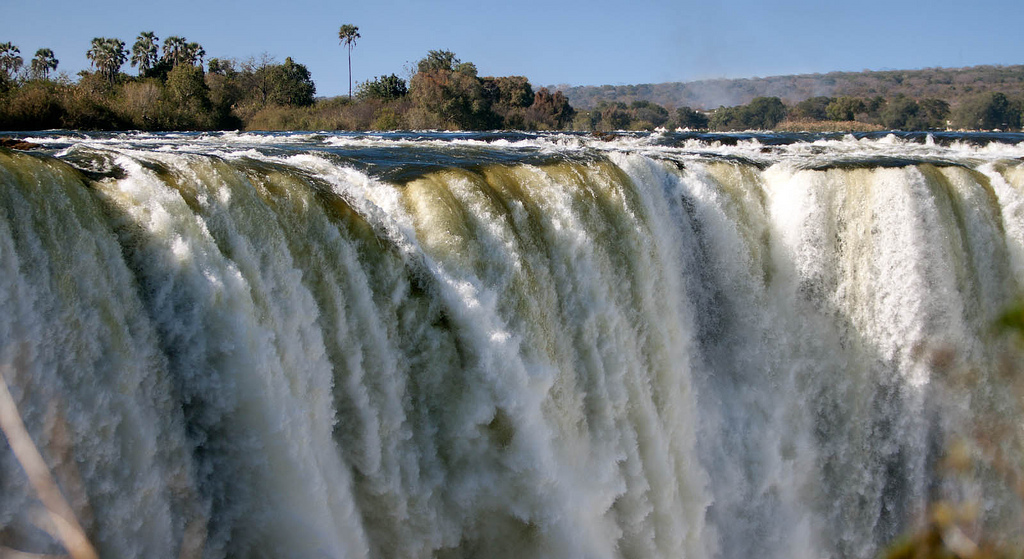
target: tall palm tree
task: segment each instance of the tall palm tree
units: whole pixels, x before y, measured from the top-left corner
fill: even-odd
[[[150,69],[154,67],[158,61],[158,37],[152,32],[141,32],[132,48],[131,63],[132,67],[138,66],[140,75],[144,74]]]
[[[339,32],[339,37],[340,43],[348,49],[349,84],[349,97],[352,98],[352,82],[351,59],[351,51],[360,35],[358,31],[358,27],[350,24],[345,24],[340,27]]]
[[[23,59],[20,55],[20,49],[9,42],[0,43],[0,70],[7,75],[7,77],[13,79],[16,73],[21,67],[23,63]]]
[[[124,42],[115,38],[94,38],[92,41],[92,46],[87,52],[87,58],[91,60],[91,64],[111,83],[113,83],[121,67],[128,58]]]
[[[40,48],[35,54],[31,62],[31,69],[33,76],[39,77],[43,79],[48,79],[49,72],[57,68],[59,62],[56,58],[52,50],[48,48]]]

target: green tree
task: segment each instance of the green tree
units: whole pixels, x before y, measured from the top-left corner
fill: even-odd
[[[37,50],[31,62],[31,70],[33,77],[44,79],[48,78],[50,72],[56,69],[60,60],[56,59],[52,50],[48,48],[42,48]]]
[[[866,99],[864,112],[865,112],[868,118],[866,119],[870,122],[880,123],[881,119],[881,115],[887,104],[885,98],[880,95],[876,95],[876,96]]]
[[[687,106],[676,109],[676,125],[682,128],[694,130],[698,130],[707,129],[709,125],[709,121],[706,115]]]
[[[491,89],[494,94],[492,103],[506,109],[527,108],[535,101],[535,94],[527,78],[523,76],[508,76],[493,78],[483,78],[485,89]]]
[[[14,79],[17,72],[23,64],[23,60],[20,54],[20,49],[10,42],[0,43],[0,69],[8,79]]]
[[[1006,95],[1000,92],[988,92],[973,97],[961,104],[954,117],[955,124],[958,128],[988,130],[1015,128],[1020,127],[1020,112],[1013,109],[1012,105]]]
[[[600,128],[611,130],[624,130],[629,129],[632,121],[632,115],[629,111],[625,103],[619,102],[609,103],[603,102],[596,107],[600,115],[599,124]]]
[[[340,27],[338,35],[340,44],[347,48],[348,52],[349,94],[349,98],[352,99],[352,80],[351,57],[351,52],[360,36],[357,25],[345,24]]]
[[[417,71],[424,73],[434,71],[454,71],[455,67],[461,63],[461,62],[453,52],[445,50],[430,50],[425,58],[420,60],[417,65]]]
[[[204,77],[204,81],[209,89],[209,97],[212,105],[221,116],[221,121],[230,126],[231,121],[237,123],[234,128],[242,127],[236,116],[232,116],[232,107],[244,98],[247,92],[245,81],[236,68],[233,60],[213,58],[208,61],[208,70]]]
[[[236,73],[233,61],[229,59],[211,58],[208,63],[208,73],[213,74],[227,76]]]
[[[233,65],[218,59],[215,66],[211,60],[211,73],[206,76],[206,82],[210,85],[212,98],[220,106],[237,105],[244,117],[271,105],[308,106],[314,103],[315,87],[308,68],[288,57],[283,64],[277,64],[271,56],[264,54],[258,59],[251,59],[242,63],[240,71],[236,71]]]
[[[374,114],[372,128],[375,130],[387,131],[385,130],[397,130],[402,128],[404,124],[402,116],[391,107],[385,106],[377,110]]]
[[[185,38],[178,36],[170,36],[165,39],[162,48],[163,53],[162,60],[168,62],[173,68],[191,59],[187,59],[188,53],[188,43]]]
[[[826,108],[826,115],[829,120],[838,121],[850,121],[855,120],[857,114],[865,111],[865,105],[862,99],[846,96],[834,99]]]
[[[535,94],[533,102],[526,112],[526,122],[529,127],[553,130],[563,128],[572,122],[575,112],[562,92],[558,91],[552,94],[547,88],[541,88]]]
[[[746,107],[744,116],[746,121],[746,127],[755,129],[768,130],[772,129],[780,122],[785,119],[787,112],[786,107],[778,97],[757,97],[750,102]]]
[[[241,97],[237,100],[241,106],[261,108],[267,104],[271,91],[271,82],[269,68],[277,63],[269,54],[264,53],[258,58],[251,58],[242,62],[240,74],[230,82],[238,84],[241,90]]]
[[[743,124],[742,107],[720,107],[713,112],[709,120],[709,128],[716,130],[728,130],[746,128]]]
[[[64,109],[61,102],[66,95],[66,85],[51,80],[31,80],[23,84],[0,102],[0,130],[33,130],[64,127],[62,120]],[[0,83],[4,80],[4,74],[0,73]]]
[[[283,64],[271,66],[265,70],[269,73],[270,89],[267,102],[280,105],[310,106],[314,103],[315,87],[309,71],[304,65],[296,63],[289,56]]]
[[[506,77],[485,77],[480,79],[485,95],[489,102],[492,110],[501,122],[500,126],[506,129],[519,129],[528,128],[526,111],[534,102],[535,94],[531,85],[525,76],[508,76]]]
[[[915,100],[903,95],[898,95],[888,102],[881,113],[881,117],[882,125],[893,130],[913,130],[923,128],[918,115],[920,108]]]
[[[394,74],[386,76],[382,76],[360,84],[357,89],[357,96],[361,99],[376,99],[387,101],[398,99],[405,96],[408,92],[406,81]]]
[[[155,66],[159,59],[158,39],[153,32],[141,32],[132,47],[131,62],[132,67],[138,66],[139,71],[139,75],[145,75],[149,70]]]
[[[790,111],[789,117],[796,119],[825,120],[829,118],[827,114],[827,107],[834,102],[834,98],[826,96],[819,96],[806,99],[796,104]]]
[[[756,97],[749,105],[733,107],[721,107],[715,111],[710,120],[709,126],[716,130],[729,130],[752,129],[769,130],[773,128],[786,117],[787,111],[785,106],[778,97]]]
[[[631,102],[630,107],[634,128],[650,129],[659,127],[665,124],[669,119],[669,114],[668,110],[661,106],[646,100],[638,100]]]
[[[217,126],[216,112],[212,110],[212,104],[209,98],[209,89],[205,83],[202,69],[190,64],[179,64],[168,73],[165,90],[165,96],[170,108],[163,116],[159,126],[168,129],[211,129]]]
[[[940,99],[930,98],[922,99],[918,102],[920,115],[926,128],[931,129],[942,129],[946,128],[950,113],[950,105],[945,101]]]
[[[417,63],[418,72],[411,78],[410,95],[417,110],[410,124],[416,127],[439,127],[451,129],[488,129],[500,126],[499,117],[491,109],[491,103],[477,74],[476,66],[471,63],[462,63],[450,51],[430,51],[427,57]]]
[[[91,47],[87,52],[87,57],[100,74],[106,78],[109,83],[113,84],[122,66],[127,59],[124,42],[115,38],[93,38]]]
[[[185,104],[195,101],[202,104],[208,90],[203,79],[202,71],[190,65],[179,65],[169,73],[166,85],[172,101],[176,103]]]
[[[206,52],[201,45],[195,42],[190,42],[185,45],[183,56],[183,62],[197,67],[202,68]]]

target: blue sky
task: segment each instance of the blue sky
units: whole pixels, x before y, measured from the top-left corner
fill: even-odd
[[[209,57],[244,59],[266,53],[281,61],[288,56],[310,68],[319,96],[348,93],[345,51],[337,42],[338,26],[349,23],[359,26],[362,37],[353,51],[353,80],[357,82],[392,73],[399,74],[432,49],[446,49],[477,65],[481,75],[526,75],[535,86],[560,84],[581,85],[655,83],[721,77],[746,77],[801,73],[1024,63],[1024,0],[927,1],[735,0],[725,2],[678,0],[597,0],[441,1],[187,0],[148,2],[120,0],[0,0],[0,42],[12,41],[28,61],[37,48],[51,47],[60,61],[58,70],[73,75],[89,66],[85,54],[94,36],[118,37],[130,46],[140,31],[154,31],[160,39],[176,34],[201,44]]]

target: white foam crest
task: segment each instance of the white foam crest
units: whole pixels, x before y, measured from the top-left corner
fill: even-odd
[[[322,157],[308,154],[285,157],[286,162],[313,173],[333,187],[336,194],[342,197],[407,255],[417,254],[414,226],[404,209],[400,191],[393,185],[375,179],[355,169],[340,166]]]
[[[426,132],[418,137],[385,133],[281,133],[225,132],[221,133],[180,134],[127,133],[109,136],[77,135],[32,136],[25,139],[44,145],[67,144],[103,149],[138,149],[190,153],[211,153],[229,157],[258,156],[259,151],[271,148],[290,150],[326,147],[337,150],[368,148],[390,148],[429,147],[440,151],[487,150],[499,153],[510,150],[538,151],[550,155],[592,152],[634,152],[680,159],[699,157],[741,157],[769,165],[779,163],[800,167],[819,166],[877,158],[934,160],[973,167],[983,163],[1024,156],[1024,144],[1010,144],[994,140],[978,144],[970,138],[956,139],[945,145],[938,144],[933,136],[927,136],[924,142],[891,134],[878,138],[846,136],[791,142],[775,145],[761,141],[760,136],[729,141],[729,134],[688,139],[678,146],[658,145],[671,136],[662,133],[620,133],[611,137],[596,137],[565,133],[537,133],[518,139],[451,133]]]

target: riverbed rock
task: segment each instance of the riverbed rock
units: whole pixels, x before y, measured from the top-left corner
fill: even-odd
[[[13,138],[0,138],[0,147],[18,150],[30,150],[43,148],[42,145]]]

